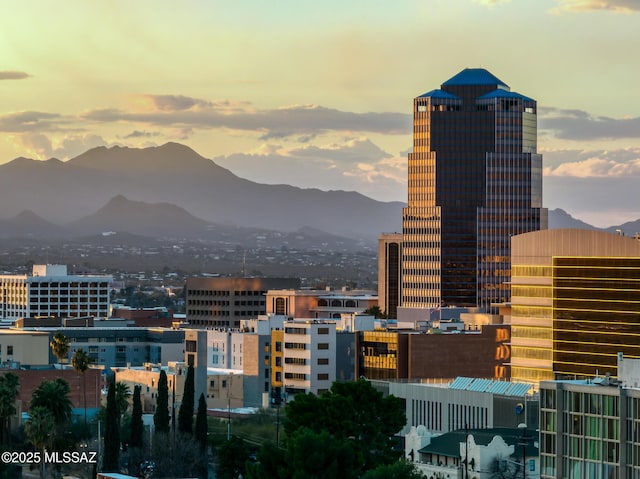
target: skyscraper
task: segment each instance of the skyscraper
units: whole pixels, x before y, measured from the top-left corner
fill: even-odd
[[[517,234],[546,228],[546,210],[542,208],[542,157],[537,152],[536,101],[509,89],[506,84],[485,69],[465,69],[442,84],[440,89],[433,90],[414,99],[414,116],[413,149],[408,158],[408,206],[403,210],[402,308],[431,308],[443,305],[478,306],[488,310],[491,304],[509,300],[510,258],[510,237]]]

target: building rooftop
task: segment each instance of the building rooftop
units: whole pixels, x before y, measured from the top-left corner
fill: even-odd
[[[493,91],[483,95],[478,98],[480,99],[503,98],[512,98],[521,99],[524,101],[528,101],[532,102],[536,101],[532,99],[516,92],[509,91],[501,89],[497,89]]]
[[[419,96],[418,98],[428,97],[433,98],[455,99],[459,99],[459,97],[453,94],[444,91],[439,89],[435,89],[430,91]]]
[[[468,436],[473,436],[475,444],[485,446],[491,443],[494,437],[499,436],[509,445],[516,446],[515,455],[521,454],[521,449],[524,436],[526,444],[526,456],[534,456],[538,455],[538,447],[535,446],[533,439],[537,437],[537,433],[533,429],[517,428],[493,428],[491,429],[465,429],[453,431],[432,438],[430,444],[419,450],[420,453],[427,453],[440,455],[450,457],[460,457],[460,443],[466,443]]]
[[[497,85],[508,88],[508,86],[487,70],[482,68],[466,68],[442,84],[442,86],[480,85]]]
[[[506,396],[520,397],[525,395],[533,389],[533,384],[493,380],[489,379],[462,377],[458,377],[448,385],[450,389],[469,391],[484,392]]]

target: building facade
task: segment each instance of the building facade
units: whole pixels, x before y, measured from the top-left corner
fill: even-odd
[[[0,319],[15,322],[18,318],[41,317],[48,317],[52,316],[73,318],[82,317],[101,317],[105,318],[109,316],[110,294],[110,285],[113,281],[111,276],[105,275],[68,275],[66,265],[33,265],[32,274],[18,275],[0,275]]]
[[[390,330],[360,331],[357,336],[357,363],[356,377],[363,376],[369,379],[410,379],[429,378],[450,379],[460,376],[468,376],[508,380],[510,376],[509,362],[510,358],[510,327],[506,325],[484,325],[478,330],[455,333],[426,334],[414,331],[396,331]]]
[[[287,289],[300,287],[300,280],[296,278],[241,278],[219,277],[192,277],[187,279],[186,308],[187,319],[191,327],[200,328],[204,327],[225,328],[240,328],[240,320],[255,318],[259,315],[266,314],[266,304],[265,295],[269,289]]]
[[[512,238],[511,359],[512,379],[537,383],[542,380],[587,378],[608,373],[617,377],[617,353],[621,352],[627,357],[640,358],[640,241],[633,238],[598,231],[571,229],[558,229],[523,234]]]
[[[342,314],[351,314],[360,313],[378,304],[378,297],[374,291],[364,290],[350,290],[346,288],[340,290],[271,290],[266,293],[266,308],[267,314],[283,315],[291,318],[320,319],[340,319]]]
[[[329,390],[332,384],[336,379],[336,324],[332,321],[307,320],[309,321],[288,321],[284,324],[283,347],[284,353],[283,362],[283,387],[286,395],[291,395],[301,392],[311,392],[315,394],[320,394]]]
[[[402,250],[402,234],[398,233],[385,233],[380,236],[378,242],[378,299],[380,309],[385,313],[388,318],[397,318],[397,309],[400,304],[402,272],[401,266]]]
[[[571,479],[594,478],[623,478],[634,479],[640,476],[640,390],[623,387],[602,377],[598,380],[544,381],[540,383],[540,439],[541,479],[564,478]]]
[[[488,310],[492,304],[509,300],[510,258],[510,236],[546,227],[546,210],[542,208],[542,157],[537,152],[537,106],[535,100],[511,91],[506,84],[485,69],[465,69],[442,84],[441,89],[433,90],[414,99],[413,149],[408,158],[408,204],[403,213],[402,269],[402,307],[423,309],[450,305],[463,306],[478,306]]]

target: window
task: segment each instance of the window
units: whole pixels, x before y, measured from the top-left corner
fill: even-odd
[[[210,384],[209,386],[210,388],[214,388],[215,386],[215,380],[210,380]]]
[[[226,388],[227,386],[227,380],[222,380],[222,388]]]
[[[320,365],[328,365],[329,363],[329,359],[327,358],[318,358],[317,360],[317,364]]]
[[[326,373],[321,373],[317,374],[317,379],[320,380],[327,380],[329,379],[329,375]]]
[[[329,348],[329,343],[318,343],[318,349],[321,350],[328,350]]]
[[[329,328],[327,327],[321,327],[320,329],[319,327],[317,331],[318,335],[324,335],[329,334]]]
[[[14,354],[13,345],[8,345],[7,348],[7,354],[8,356],[12,356]]]

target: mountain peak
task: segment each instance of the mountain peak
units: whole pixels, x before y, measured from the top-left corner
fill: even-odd
[[[187,169],[204,171],[205,168],[211,168],[217,166],[210,160],[203,157],[189,147],[175,142],[169,142],[160,146],[141,148],[134,148],[116,145],[109,147],[102,146],[93,148],[82,154],[69,160],[68,164],[104,171],[153,171],[157,173],[165,173],[174,174]]]

